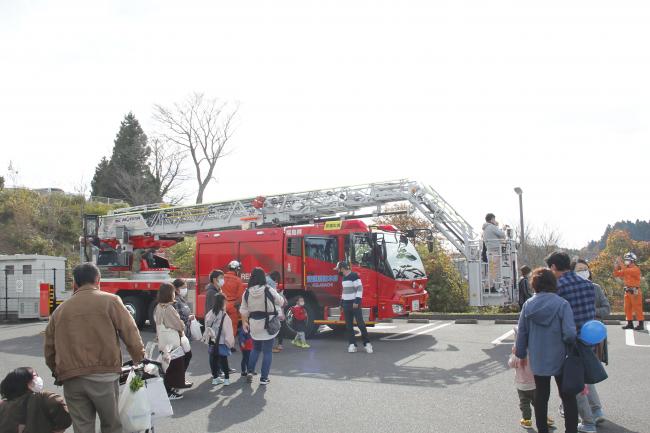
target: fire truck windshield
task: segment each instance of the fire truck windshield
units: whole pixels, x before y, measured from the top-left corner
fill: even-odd
[[[413,279],[424,278],[426,274],[420,257],[413,244],[409,240],[405,243],[400,241],[400,235],[396,233],[384,233],[384,241],[386,249],[386,255],[388,263],[392,271],[394,278],[398,280],[403,279]]]

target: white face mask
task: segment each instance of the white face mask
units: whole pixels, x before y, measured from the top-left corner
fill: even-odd
[[[589,278],[590,274],[589,270],[583,270],[581,271],[577,271],[576,274],[580,277],[586,280],[590,279]]]
[[[44,387],[43,379],[39,376],[35,376],[33,380],[32,385],[32,391],[35,392],[42,392]]]
[[[631,261],[629,260],[625,260],[624,263],[627,267],[628,266],[631,264]]]
[[[305,305],[304,301],[300,301],[296,304],[299,306],[303,307]]]
[[[225,281],[225,279],[223,278],[219,278],[217,282],[218,282],[218,284],[220,287],[223,286],[223,285]]]
[[[184,297],[187,296],[188,290],[187,288],[181,288],[179,292],[180,296]]]

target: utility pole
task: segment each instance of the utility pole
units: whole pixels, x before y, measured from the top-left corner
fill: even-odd
[[[520,221],[520,255],[523,261],[524,255],[524,250],[525,250],[524,246],[525,238],[524,228],[523,205],[523,200],[522,198],[523,194],[523,190],[519,187],[515,187],[514,190],[517,195],[518,195],[519,199]]]

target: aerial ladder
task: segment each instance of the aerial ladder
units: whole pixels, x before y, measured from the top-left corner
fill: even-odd
[[[291,226],[333,220],[376,217],[394,212],[387,205],[406,202],[411,205],[410,211],[419,211],[460,254],[459,268],[469,285],[469,302],[471,306],[502,305],[516,300],[516,276],[517,264],[516,243],[509,229],[507,239],[501,241],[500,259],[486,263],[482,260],[482,240],[472,227],[444,198],[428,185],[415,181],[399,180],[300,192],[270,195],[212,203],[172,207],[161,204],[148,205],[117,209],[104,216],[87,215],[85,219],[82,253],[88,261],[100,243],[105,243],[122,255],[143,249],[169,246],[183,239],[183,236],[200,232],[232,229]],[[491,268],[493,262],[498,269]],[[127,265],[122,257],[121,264]]]

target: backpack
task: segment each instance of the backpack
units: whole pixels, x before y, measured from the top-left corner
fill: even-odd
[[[270,334],[275,334],[280,331],[281,324],[273,296],[270,293],[269,287],[265,286],[264,290],[265,300],[264,304],[265,322],[264,329]],[[268,313],[268,303],[265,301],[268,300],[272,302],[273,308],[273,313]],[[244,294],[244,299],[248,305],[249,293],[249,289],[247,288]],[[273,316],[273,319],[269,319],[270,316]]]

